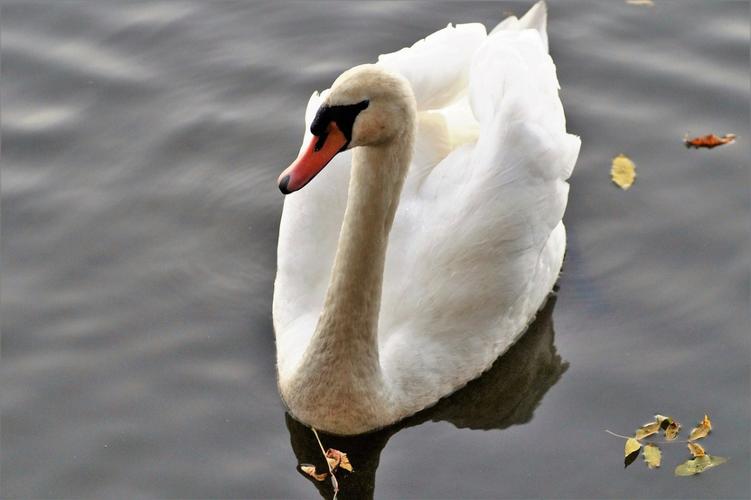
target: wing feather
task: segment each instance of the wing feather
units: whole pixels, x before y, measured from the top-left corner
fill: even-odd
[[[555,68],[538,31],[526,30],[494,33],[477,49],[470,70],[468,103],[480,127],[477,140],[454,149],[432,169],[415,192],[405,192],[394,222],[387,256],[380,330],[386,372],[397,378],[411,377],[433,386],[440,385],[441,372],[451,373],[450,364],[478,367],[477,358],[486,358],[488,363],[511,345],[544,299],[557,276],[565,247],[565,233],[561,221],[568,200],[568,179],[578,154],[580,138],[566,133]],[[422,366],[410,353],[429,349],[432,366]]]

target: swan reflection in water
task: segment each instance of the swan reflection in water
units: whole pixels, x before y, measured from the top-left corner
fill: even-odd
[[[355,436],[339,436],[318,432],[324,448],[334,448],[346,452],[354,469],[353,473],[337,470],[336,474],[339,486],[338,498],[372,498],[374,494],[375,478],[381,452],[391,437],[400,430],[430,421],[447,421],[459,428],[483,430],[501,429],[530,422],[534,411],[547,391],[558,381],[569,365],[556,353],[552,316],[556,298],[552,294],[525,334],[480,377],[470,382],[463,388],[438,402],[433,406],[384,429]],[[299,463],[314,464],[319,472],[327,471],[326,463],[312,430],[286,414],[286,422],[293,450]],[[324,498],[333,498],[333,488],[328,478],[319,482],[301,472],[299,473],[312,482]]]

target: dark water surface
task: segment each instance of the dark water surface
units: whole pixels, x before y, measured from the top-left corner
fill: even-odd
[[[528,3],[440,3],[60,2],[5,4],[0,9],[2,58],[2,497],[7,498],[313,498],[318,489],[294,469],[298,461],[319,461],[308,432],[286,418],[276,390],[271,305],[277,230],[283,200],[273,181],[298,153],[304,107],[312,90],[326,88],[342,70],[411,43],[452,21],[496,24],[504,11],[525,12]],[[393,429],[355,440],[323,440],[350,452],[357,474],[342,479],[343,487],[375,488],[376,498],[584,497],[706,498],[749,497],[749,353],[749,3],[656,1],[653,9],[619,2],[551,2],[549,32],[570,130],[583,138],[580,160],[572,178],[568,210],[569,248],[558,297],[525,339],[483,379],[430,412]],[[697,478],[674,478],[672,468],[688,456],[683,444],[663,447],[664,468],[650,472],[640,461],[623,470],[622,442],[602,430],[628,433],[656,412],[675,415],[689,429],[707,410],[716,426],[705,447],[730,462]],[[639,174],[633,189],[623,193],[609,183],[609,160],[620,152],[633,157]],[[686,133],[738,133],[737,144],[710,150],[686,150],[680,141]]]

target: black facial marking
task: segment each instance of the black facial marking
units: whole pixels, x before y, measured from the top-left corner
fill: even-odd
[[[323,133],[318,136],[318,139],[314,147],[314,151],[319,151],[323,146],[325,142],[328,135],[328,131],[324,131]]]
[[[349,105],[321,106],[311,124],[310,130],[314,135],[319,137],[315,147],[316,152],[322,148],[326,138],[329,123],[334,122],[342,132],[347,140],[347,142],[342,148],[342,150],[346,149],[349,144],[355,119],[360,112],[368,107],[370,100],[365,100],[358,103]]]

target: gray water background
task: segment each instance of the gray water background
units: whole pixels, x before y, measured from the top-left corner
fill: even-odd
[[[326,88],[342,70],[407,45],[453,21],[495,24],[505,12],[524,13],[529,3],[323,2],[4,2],[0,8],[2,140],[2,498],[313,498],[319,493],[298,471],[275,382],[271,303],[278,224],[283,200],[273,181],[298,153],[304,107],[312,90]],[[583,148],[572,179],[567,216],[569,247],[554,316],[556,348],[570,367],[542,399],[530,422],[500,430],[462,430],[447,422],[429,422],[396,432],[381,453],[375,484],[376,498],[566,497],[571,498],[749,498],[749,353],[749,3],[655,0],[655,8],[637,7],[620,2],[550,2],[549,33],[570,131],[582,136]],[[622,441],[602,431],[630,432],[657,412],[675,415],[689,430],[706,410],[716,427],[705,443],[709,452],[731,458],[728,463],[697,478],[674,478],[672,468],[688,456],[683,444],[663,447],[664,468],[652,472],[638,462],[623,470]],[[622,193],[608,180],[611,157],[626,152],[637,164],[638,177],[633,189]],[[681,137],[709,133],[738,133],[736,144],[711,150],[686,150]]]

